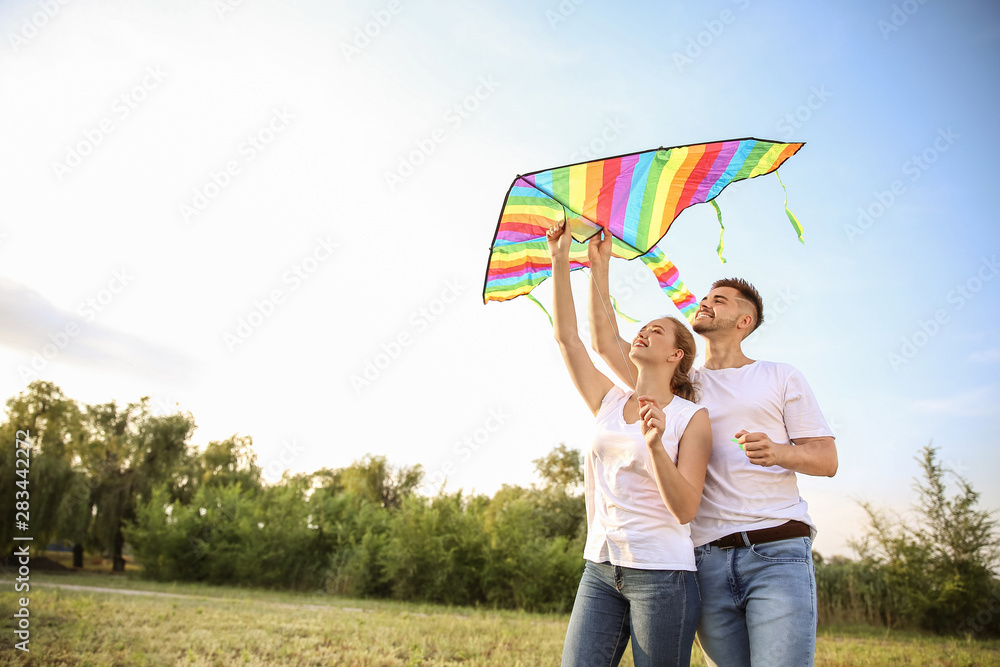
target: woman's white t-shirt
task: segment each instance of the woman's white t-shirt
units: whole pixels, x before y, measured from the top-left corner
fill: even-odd
[[[584,557],[595,563],[605,562],[638,569],[677,570],[695,571],[694,549],[688,525],[681,525],[666,507],[653,476],[650,454],[638,422],[627,425],[622,410],[632,393],[615,386],[605,396],[596,418],[597,433],[585,456],[585,481],[588,534]],[[672,461],[677,462],[679,441],[694,414],[703,408],[676,395],[665,408],[665,431],[661,439],[664,449]]]

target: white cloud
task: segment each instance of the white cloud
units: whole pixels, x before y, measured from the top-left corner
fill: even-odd
[[[938,398],[918,400],[913,405],[915,412],[930,412],[965,417],[983,416],[1000,413],[1000,389],[995,384],[968,390],[951,396]]]
[[[969,362],[980,363],[995,363],[1000,362],[1000,348],[994,348],[972,353],[969,357]]]
[[[16,371],[25,381],[47,376],[50,364],[67,363],[136,374],[146,378],[177,379],[189,374],[193,365],[191,359],[140,337],[110,328],[95,321],[100,307],[116,297],[113,288],[125,289],[127,283],[117,283],[81,303],[76,314],[60,309],[39,292],[11,279],[0,277],[0,312],[4,313],[0,325],[0,345],[26,355]]]

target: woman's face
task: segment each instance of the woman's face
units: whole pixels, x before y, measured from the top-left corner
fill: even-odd
[[[657,360],[664,361],[677,349],[674,326],[668,319],[658,319],[648,323],[641,328],[633,340],[629,355],[635,361],[642,360],[653,361]]]

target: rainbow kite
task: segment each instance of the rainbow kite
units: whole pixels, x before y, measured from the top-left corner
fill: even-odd
[[[571,270],[589,266],[585,241],[604,227],[612,234],[612,256],[630,260],[638,257],[654,272],[662,289],[690,321],[698,303],[680,278],[677,269],[657,246],[677,217],[688,206],[710,201],[715,206],[721,227],[721,213],[713,199],[730,183],[773,172],[802,147],[804,143],[783,143],[749,138],[659,149],[566,166],[516,177],[507,193],[491,248],[483,295],[485,301],[503,301],[527,294],[537,285],[552,274],[545,233],[554,224],[565,220],[573,237],[570,253]],[[787,206],[787,192],[784,208],[802,242],[802,228]],[[722,237],[717,251],[722,261]]]

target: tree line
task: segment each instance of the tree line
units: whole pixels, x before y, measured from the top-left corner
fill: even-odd
[[[197,448],[189,442],[196,423],[190,414],[155,415],[146,398],[122,407],[113,402],[88,406],[68,398],[52,383],[37,381],[9,401],[0,434],[0,497],[15,498],[14,443],[18,430],[31,432],[30,505],[34,544],[56,542],[73,544],[75,565],[81,566],[84,550],[110,555],[114,570],[124,570],[126,542],[146,577],[161,580],[322,591],[335,594],[543,611],[569,611],[581,573],[586,527],[581,454],[562,445],[534,462],[538,482],[529,487],[505,485],[492,496],[439,491],[428,497],[421,466],[393,467],[383,457],[369,455],[344,468],[285,475],[275,484],[265,483],[249,437],[235,436]],[[905,521],[867,504],[864,532],[851,543],[856,559],[815,557],[820,622],[868,623],[889,627],[919,628],[945,634],[1000,636],[1000,583],[997,578],[998,540],[992,513],[979,508],[979,494],[959,475],[953,482],[930,444],[921,451],[915,517]],[[12,545],[14,509],[11,505],[0,530],[0,538]]]

